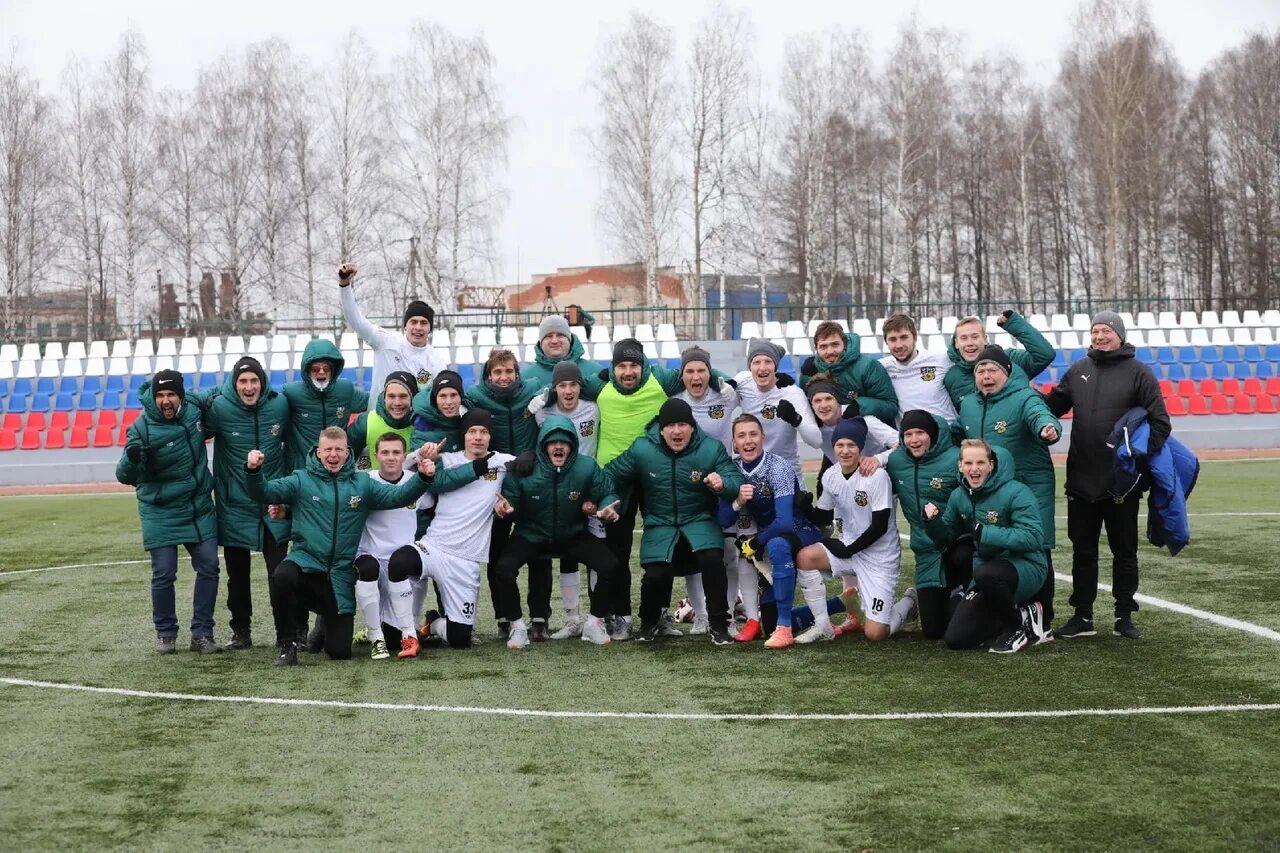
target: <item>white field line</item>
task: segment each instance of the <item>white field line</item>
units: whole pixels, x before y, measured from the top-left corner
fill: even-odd
[[[661,721],[875,721],[992,720],[1016,719],[1261,712],[1280,712],[1280,704],[1253,704],[1106,708],[1044,710],[841,713],[731,713],[552,710],[403,703],[393,703],[245,696],[223,696],[114,688],[0,677],[0,685],[60,690],[118,697],[197,702],[316,708],[487,715],[493,716],[562,719],[605,719]]]

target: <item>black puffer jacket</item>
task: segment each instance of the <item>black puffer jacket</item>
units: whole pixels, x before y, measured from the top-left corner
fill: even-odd
[[[1171,426],[1157,380],[1149,367],[1136,359],[1134,346],[1126,343],[1114,351],[1089,350],[1087,356],[1073,363],[1056,387],[1045,397],[1050,409],[1056,417],[1073,410],[1073,420],[1067,461],[1065,491],[1070,496],[1089,501],[1109,499],[1108,488],[1112,472],[1112,452],[1107,443],[1108,437],[1118,421],[1133,407],[1146,408],[1151,433],[1150,453],[1157,453],[1171,433]]]

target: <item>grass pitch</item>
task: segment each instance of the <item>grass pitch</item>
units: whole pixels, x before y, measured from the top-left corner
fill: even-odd
[[[193,702],[0,685],[0,848],[363,848],[694,849],[1084,850],[1280,849],[1280,711],[1002,719],[712,721],[498,716],[489,714]],[[268,647],[210,657],[153,655],[145,561],[132,496],[0,498],[0,644],[0,677],[189,694],[581,711],[808,713],[1107,709],[1280,703],[1280,643],[1149,606],[1136,615],[1148,636],[1137,643],[1108,636],[1056,643],[1012,656],[951,652],[911,634],[877,646],[858,638],[773,653],[759,647],[719,649],[693,636],[652,647],[616,643],[601,650],[576,641],[542,644],[517,654],[492,641],[491,620],[480,621],[489,642],[469,653],[438,650],[415,662],[330,662],[308,655],[295,670],[275,670]],[[1208,462],[1192,500],[1193,544],[1176,559],[1142,547],[1142,592],[1280,631],[1280,584],[1274,556],[1280,525],[1279,462]],[[255,637],[271,637],[264,573],[256,563]],[[192,574],[185,560],[179,574],[179,620],[188,619]],[[138,563],[15,574],[31,568],[126,560]],[[1062,523],[1056,568],[1069,574],[1070,550]],[[1109,594],[1099,593],[1099,625],[1110,612]],[[218,636],[225,638],[226,610],[220,603]],[[1060,621],[1069,588],[1059,585]]]

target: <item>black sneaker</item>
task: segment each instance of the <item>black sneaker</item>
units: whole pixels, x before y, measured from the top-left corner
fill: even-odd
[[[1142,639],[1143,633],[1134,623],[1130,615],[1126,614],[1115,619],[1113,630],[1114,635],[1133,640]]]
[[[298,644],[294,642],[284,642],[279,645],[278,654],[272,665],[279,667],[288,666],[294,666],[298,664],[297,652]]]
[[[989,648],[989,652],[1000,654],[1010,654],[1018,652],[1028,645],[1029,641],[1025,630],[1020,626],[1007,632],[995,641]]]
[[[506,621],[499,621],[497,624],[497,637],[500,642],[505,642],[510,637],[510,622]]]
[[[226,647],[230,650],[243,650],[252,648],[251,632],[246,631],[244,632],[234,632],[232,638]]]
[[[211,654],[223,652],[225,650],[217,644],[211,636],[198,636],[191,639],[189,647],[190,651],[202,654]]]
[[[549,640],[549,633],[547,629],[546,621],[541,619],[532,619],[528,631],[529,640],[533,642],[543,642]]]
[[[734,639],[726,628],[711,627],[709,630],[711,641],[715,646],[730,646],[734,644]]]
[[[655,620],[654,622],[642,625],[639,632],[634,638],[636,642],[652,642],[660,636],[662,627],[660,622]]]
[[[1067,639],[1097,636],[1092,617],[1076,613],[1063,625],[1053,632],[1056,637]]]
[[[1023,615],[1023,628],[1029,641],[1033,646],[1053,641],[1054,635],[1043,619],[1043,605],[1039,602],[1030,602],[1020,608]]]

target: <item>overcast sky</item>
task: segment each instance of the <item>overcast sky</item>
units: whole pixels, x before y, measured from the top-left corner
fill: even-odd
[[[359,29],[384,59],[404,49],[408,20],[424,16],[464,35],[483,33],[497,61],[496,75],[509,113],[517,120],[510,141],[507,210],[497,233],[504,282],[527,281],[532,273],[553,271],[556,267],[615,261],[596,222],[597,189],[585,136],[594,121],[594,99],[587,82],[602,37],[625,22],[630,5],[588,0],[429,2],[421,0],[312,0],[305,2],[226,0],[196,3],[150,0],[96,0],[90,3],[49,0],[0,0],[0,41],[49,88],[56,89],[60,72],[72,54],[92,64],[106,59],[117,47],[119,35],[130,26],[142,32],[148,46],[155,89],[193,87],[197,69],[226,51],[278,34],[298,52],[320,63],[352,28]],[[1039,83],[1051,80],[1068,39],[1076,2],[1009,0],[917,0],[916,4],[860,0],[774,0],[770,2],[728,4],[749,9],[756,29],[758,63],[766,81],[775,80],[787,37],[837,25],[863,29],[877,61],[888,52],[904,19],[914,10],[923,24],[950,28],[965,37],[968,57],[995,50],[1018,56]],[[1149,0],[1151,18],[1190,75],[1254,31],[1274,31],[1280,24],[1280,0]],[[675,31],[681,50],[712,3],[701,0],[648,0],[639,6]]]

